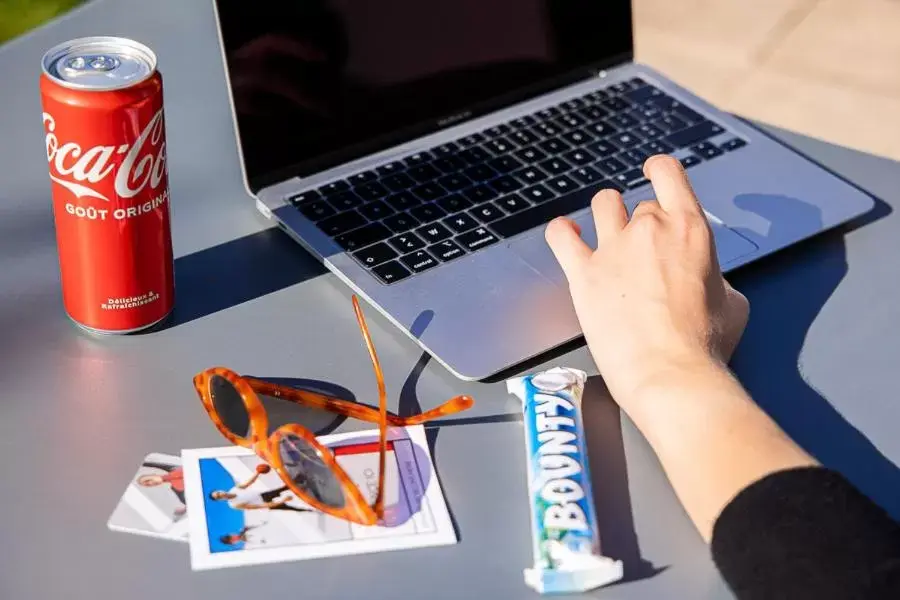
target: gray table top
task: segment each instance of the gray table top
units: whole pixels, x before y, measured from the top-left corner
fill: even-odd
[[[0,596],[4,598],[147,598],[172,597],[246,598],[276,590],[302,590],[303,598],[532,598],[520,571],[531,561],[519,407],[499,383],[466,383],[456,380],[370,309],[370,326],[384,366],[392,410],[411,413],[463,392],[477,398],[475,409],[430,431],[436,467],[459,533],[458,546],[193,574],[185,545],[107,531],[105,523],[140,459],[151,451],[178,453],[181,448],[223,445],[191,389],[192,374],[219,363],[243,373],[331,382],[371,403],[375,386],[344,286],[260,216],[243,189],[210,1],[94,1],[52,24],[0,48],[0,434],[4,515],[1,520]],[[772,132],[884,200],[874,214],[736,273],[732,281],[752,299],[752,320],[733,366],[760,403],[803,445],[830,466],[838,468],[896,516],[900,516],[900,443],[894,357],[900,356],[900,280],[893,259],[900,254],[900,218],[887,206],[898,202],[900,167],[896,163],[780,131]],[[166,80],[166,105],[178,301],[173,321],[158,333],[98,340],[80,334],[62,312],[37,84],[39,59],[46,48],[72,37],[106,33],[135,37],[157,50]],[[593,382],[586,405],[597,501],[606,552],[625,561],[628,582],[589,595],[598,598],[728,598],[729,594],[643,438]],[[595,371],[583,347],[546,361]],[[340,428],[362,427],[348,420]]]

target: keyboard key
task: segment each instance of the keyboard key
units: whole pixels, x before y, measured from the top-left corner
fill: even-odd
[[[510,152],[515,148],[512,144],[501,138],[499,139],[492,140],[484,144],[485,149],[486,148],[496,155],[501,156]]]
[[[608,88],[618,94],[622,94],[630,90],[630,85],[626,82],[621,82],[612,85]]]
[[[594,122],[608,115],[608,111],[596,105],[590,105],[576,112],[589,122]]]
[[[618,112],[626,110],[630,108],[631,104],[622,98],[618,97],[611,97],[599,102],[599,105],[612,112]]]
[[[562,110],[557,107],[550,107],[545,109],[541,110],[536,113],[539,118],[544,119],[551,119],[562,114]]]
[[[539,147],[550,155],[560,154],[565,151],[571,149],[571,146],[560,138],[556,137],[554,138],[548,139],[538,143]]]
[[[553,190],[559,194],[564,194],[574,190],[580,187],[573,180],[565,176],[561,176],[550,180],[545,184],[552,190]]]
[[[403,173],[396,173],[398,174],[389,175],[381,179],[380,182],[392,191],[397,192],[405,190],[416,185],[416,182],[407,175]]]
[[[489,128],[484,132],[487,136],[496,138],[497,137],[503,136],[511,132],[511,127],[505,124],[502,124]]]
[[[457,244],[451,240],[445,240],[428,248],[429,252],[434,256],[443,262],[448,262],[465,255],[465,251]]]
[[[351,209],[363,204],[363,200],[352,191],[348,191],[344,192],[339,192],[332,195],[328,198],[330,204],[340,211]]]
[[[373,171],[366,171],[359,173],[355,174],[349,177],[348,180],[353,186],[357,186],[360,184],[377,180],[377,174]]]
[[[545,224],[554,218],[572,213],[590,206],[591,200],[595,193],[608,185],[601,183],[567,194],[496,221],[491,226],[494,231],[502,237],[507,238]]]
[[[629,115],[621,113],[612,116],[606,119],[608,123],[620,129],[629,129],[639,124],[639,122]]]
[[[650,99],[643,104],[647,105],[654,106],[664,113],[670,112],[675,108],[681,106],[681,103],[669,96],[664,94],[660,94],[650,98]]]
[[[520,192],[524,198],[528,199],[531,203],[541,203],[553,198],[555,194],[542,185],[534,185]]]
[[[527,146],[536,142],[541,139],[531,131],[523,130],[515,132],[508,137],[521,146]]]
[[[425,271],[438,265],[438,261],[432,256],[424,250],[420,250],[399,258],[401,259],[399,260],[407,267],[415,273],[419,273]]]
[[[626,163],[629,165],[637,167],[641,167],[650,155],[640,148],[633,148],[621,154],[616,158]]]
[[[418,152],[406,158],[403,162],[409,167],[413,167],[427,164],[429,162],[435,157],[428,152]]]
[[[301,213],[309,219],[316,222],[336,214],[336,212],[334,208],[324,200],[316,200],[298,207]]]
[[[438,182],[444,189],[451,191],[457,191],[466,187],[470,186],[473,182],[463,175],[459,174],[450,174],[439,179]]]
[[[555,120],[556,122],[561,128],[568,129],[572,129],[579,128],[587,123],[586,121],[578,116],[573,114],[567,114]]]
[[[412,233],[405,233],[396,236],[388,240],[389,244],[402,253],[408,253],[419,249],[424,246],[424,242]]]
[[[641,186],[647,183],[647,180],[640,169],[635,169],[619,174],[613,177],[613,181],[617,182],[626,189],[633,189]]]
[[[534,127],[532,131],[541,136],[547,138],[553,137],[562,133],[562,129],[553,123],[540,123]]]
[[[638,145],[645,141],[636,134],[627,132],[623,132],[609,137],[610,142],[616,145],[621,149],[625,150]]]
[[[448,194],[438,183],[427,183],[411,190],[414,195],[424,202],[430,202]]]
[[[466,189],[462,193],[463,196],[474,204],[479,204],[483,202],[497,197],[498,193],[493,189],[486,185],[482,185]]]
[[[574,146],[579,146],[585,144],[594,139],[594,137],[582,130],[574,130],[567,132],[561,136],[565,141]]]
[[[526,209],[530,204],[518,194],[512,194],[495,201],[500,206],[508,213],[514,213]]]
[[[404,211],[390,216],[384,219],[383,223],[395,233],[404,233],[410,230],[419,224],[419,220]]]
[[[482,163],[491,158],[491,155],[484,149],[480,147],[471,147],[459,153],[458,156],[466,162],[471,165]]]
[[[720,148],[709,142],[705,142],[691,147],[691,150],[696,154],[707,160],[714,158],[723,154],[723,152]]]
[[[329,196],[336,193],[346,191],[350,189],[349,184],[345,181],[335,181],[318,188],[318,192],[325,196]]]
[[[628,81],[629,89],[631,90],[648,85],[642,78],[638,77],[634,77]]]
[[[449,156],[445,157],[439,158],[432,162],[431,165],[443,173],[454,174],[466,168],[467,164],[461,159],[456,156]]]
[[[651,123],[644,123],[639,126],[637,130],[639,134],[647,140],[655,139],[664,135],[665,132],[656,126]]]
[[[676,148],[681,148],[693,145],[724,132],[722,127],[710,121],[706,121],[669,135],[663,140]]]
[[[499,157],[492,160],[487,163],[490,167],[501,173],[509,173],[522,167],[524,165],[515,158],[511,156],[502,156],[504,157]]]
[[[404,279],[410,275],[409,271],[397,261],[391,261],[378,266],[377,266],[372,269],[373,273],[386,284],[390,284]]]
[[[357,260],[365,266],[370,268],[394,258],[399,254],[385,243],[377,243],[362,250],[357,251],[353,255]]]
[[[458,234],[479,226],[478,221],[467,213],[460,213],[444,219],[442,223]]]
[[[390,230],[380,223],[373,223],[340,235],[334,240],[346,250],[351,251],[358,249],[383,240],[391,235]]]
[[[365,200],[373,200],[385,197],[390,194],[389,190],[378,182],[369,182],[355,187],[354,190],[359,196]]]
[[[416,231],[417,235],[427,243],[425,244],[432,244],[448,238],[452,235],[450,231],[439,222],[435,222],[421,228]]]
[[[470,207],[473,204],[467,199],[459,194],[454,194],[449,196],[442,198],[437,201],[437,205],[441,207],[445,212],[452,214]]]
[[[494,169],[485,164],[480,164],[468,168],[463,171],[464,175],[474,182],[482,182],[487,181],[497,176],[498,174]]]
[[[642,86],[628,91],[625,95],[628,99],[637,104],[642,104],[655,97],[661,96],[663,93],[659,90],[651,86]]]
[[[386,200],[396,211],[403,211],[419,205],[421,201],[411,193],[407,191],[408,192],[403,192],[389,196]]]
[[[591,162],[597,158],[590,153],[590,152],[585,149],[577,149],[565,154],[564,158],[571,163],[577,166],[581,166]]]
[[[605,137],[617,133],[618,129],[603,121],[597,121],[599,122],[592,123],[585,127],[585,130],[596,137]]]
[[[406,172],[411,178],[420,183],[430,182],[442,175],[435,168],[430,165],[425,164],[412,167]]]
[[[724,142],[721,146],[721,148],[727,151],[732,151],[745,146],[748,144],[742,139],[738,138],[734,138]]]
[[[547,156],[545,152],[535,146],[522,149],[514,153],[515,156],[526,163],[534,163],[543,159]]]
[[[664,113],[653,105],[649,106],[642,106],[632,110],[628,114],[637,121],[651,121],[659,117]]]
[[[677,117],[672,115],[666,115],[654,121],[653,124],[665,132],[670,133],[684,129],[689,125]]]
[[[484,223],[489,223],[502,217],[505,214],[499,208],[492,203],[488,202],[478,206],[470,210],[469,214],[473,216],[481,222]]]
[[[457,144],[453,142],[448,142],[432,149],[432,152],[437,158],[450,156],[455,155],[459,151],[461,147]]]
[[[479,133],[475,133],[460,139],[456,141],[461,147],[465,148],[469,148],[477,145],[486,140],[485,136]]]
[[[518,129],[522,129],[534,125],[539,121],[532,115],[526,115],[516,119],[511,122],[511,125]]]
[[[377,173],[382,176],[393,175],[402,172],[406,168],[399,161],[395,161],[376,168]]]
[[[343,212],[323,220],[318,223],[318,227],[328,235],[333,237],[366,224],[367,220],[357,212],[352,210]]]
[[[586,146],[587,149],[598,157],[603,158],[608,157],[618,152],[618,148],[609,142],[604,140],[600,140],[591,143]]]
[[[614,175],[622,171],[626,170],[627,167],[615,158],[605,158],[594,165],[607,175]]]
[[[640,147],[650,156],[657,154],[667,154],[672,152],[674,148],[662,140],[655,140]]]
[[[318,191],[314,190],[311,190],[303,192],[294,195],[289,198],[289,201],[295,206],[299,206],[305,203],[310,202],[321,199],[321,195]]]
[[[552,158],[539,163],[540,168],[551,175],[558,175],[566,172],[572,168],[571,165],[561,158]]]
[[[706,120],[704,117],[695,111],[683,105],[679,104],[672,109],[677,116],[688,123],[700,123]]]
[[[498,238],[482,227],[480,227],[474,230],[456,237],[456,241],[466,250],[473,251],[488,246],[497,242]]]
[[[569,111],[573,111],[586,105],[585,101],[580,98],[574,98],[565,102],[560,105],[564,110]]]
[[[524,184],[516,179],[508,175],[504,175],[491,181],[488,185],[498,192],[500,194],[510,193],[522,188]]]
[[[703,161],[695,155],[688,155],[680,159],[680,161],[685,169],[687,169],[701,163]]]
[[[445,216],[446,212],[435,204],[423,204],[425,205],[418,206],[410,210],[410,213],[415,217],[424,223],[427,223],[435,220],[441,217]]]
[[[380,201],[374,201],[360,207],[358,210],[361,214],[371,221],[375,221],[380,220],[396,212],[384,202]]]
[[[547,174],[536,167],[527,167],[517,171],[512,174],[515,178],[523,182],[527,185],[535,184],[547,178]]]
[[[588,94],[587,98],[595,102],[599,102],[611,96],[607,90],[601,89]]]
[[[583,167],[570,173],[570,176],[582,183],[587,185],[602,180],[603,176],[596,170],[590,167]]]

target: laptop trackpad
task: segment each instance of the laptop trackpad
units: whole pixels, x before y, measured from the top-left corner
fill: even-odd
[[[562,286],[567,287],[566,279],[555,257],[545,242],[542,228],[533,233],[514,242],[511,247],[528,265],[550,280]],[[720,264],[723,268],[732,262],[757,250],[757,245],[712,217],[709,221],[713,232]],[[587,213],[574,220],[582,227],[582,236],[591,249],[596,247],[596,235],[591,214]]]

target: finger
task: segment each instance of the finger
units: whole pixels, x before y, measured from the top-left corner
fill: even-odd
[[[668,214],[689,213],[696,214],[701,212],[700,206],[681,163],[673,157],[664,155],[657,155],[649,158],[645,163],[643,170],[644,174],[651,182],[658,201],[663,210]]]
[[[661,210],[659,203],[654,200],[646,200],[638,203],[634,210],[632,212],[631,220],[634,220],[648,214],[659,213]]]
[[[586,262],[590,258],[592,251],[585,243],[580,236],[580,228],[570,219],[561,217],[555,219],[548,224],[545,233],[546,240],[558,262],[569,280]]]
[[[610,239],[623,230],[628,220],[627,212],[621,195],[618,191],[611,189],[604,189],[597,193],[592,199],[592,209],[597,237],[597,244],[598,248],[602,246],[605,240]]]

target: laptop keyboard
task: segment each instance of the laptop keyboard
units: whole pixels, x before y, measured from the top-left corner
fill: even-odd
[[[730,135],[721,145],[709,141],[727,133],[724,128],[642,80],[635,78],[462,138],[291,197],[290,202],[385,284],[394,283],[461,257],[589,206],[593,195],[601,188],[634,189],[647,184],[640,167],[653,154],[678,152],[686,169],[747,145],[745,140]]]

